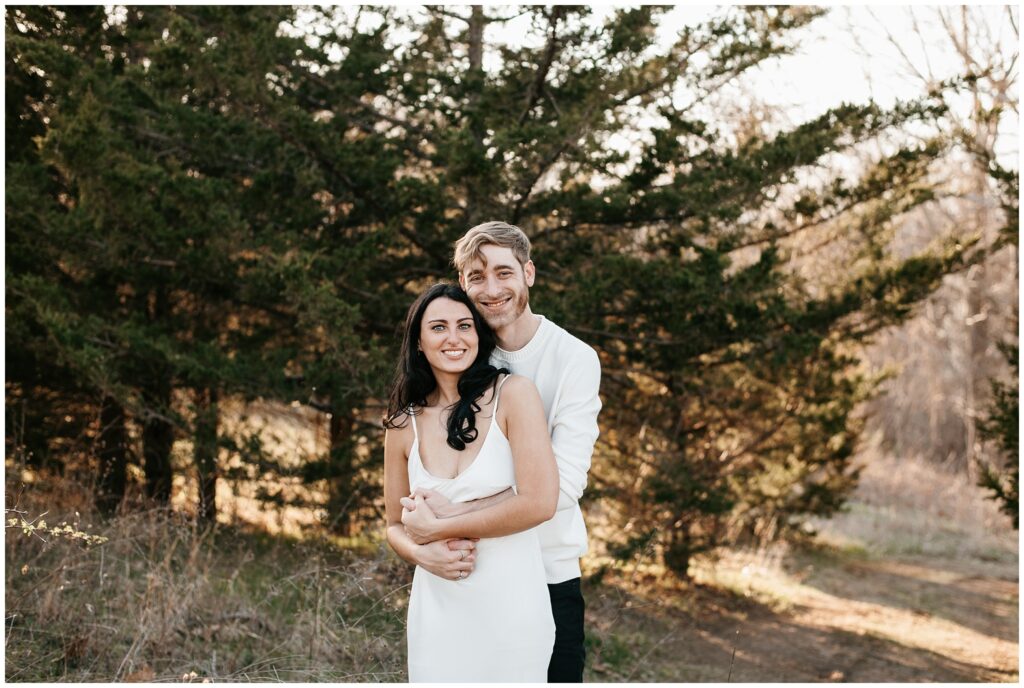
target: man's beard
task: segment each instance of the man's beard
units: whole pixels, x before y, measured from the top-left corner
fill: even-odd
[[[525,311],[529,303],[528,291],[524,290],[520,292],[513,292],[511,303],[511,310],[496,316],[488,317],[485,306],[477,304],[485,320],[492,330],[496,330],[513,322],[519,318]]]

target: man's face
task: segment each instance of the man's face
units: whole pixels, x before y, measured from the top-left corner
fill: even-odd
[[[497,330],[514,322],[523,314],[529,302],[529,287],[534,284],[535,272],[532,260],[521,266],[510,248],[489,244],[480,247],[486,262],[474,259],[460,275],[460,284],[467,293],[491,328]]]

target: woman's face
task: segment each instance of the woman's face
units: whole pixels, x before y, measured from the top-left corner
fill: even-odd
[[[461,373],[470,367],[477,357],[479,346],[479,337],[469,308],[464,304],[445,297],[439,297],[431,302],[424,311],[419,334],[419,346],[431,367],[436,370],[452,373]]]

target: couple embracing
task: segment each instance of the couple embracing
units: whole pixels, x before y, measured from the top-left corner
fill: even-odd
[[[410,682],[581,682],[585,655],[579,558],[587,549],[586,531],[578,501],[584,490],[598,428],[600,366],[595,350],[529,308],[529,289],[536,279],[528,238],[519,228],[500,221],[474,226],[456,243],[454,259],[460,285],[437,284],[418,297],[408,311],[401,353],[385,419],[385,491],[388,543],[405,560],[416,565],[408,611],[408,661]]]

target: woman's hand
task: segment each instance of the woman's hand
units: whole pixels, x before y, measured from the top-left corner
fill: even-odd
[[[439,519],[435,515],[421,494],[416,494],[414,499],[406,498],[400,499],[403,507],[401,520],[409,537],[417,544],[424,545],[439,539],[437,527]]]
[[[416,557],[421,567],[439,577],[449,580],[460,580],[470,576],[475,566],[475,543],[465,539],[439,540],[418,547],[416,551]]]

